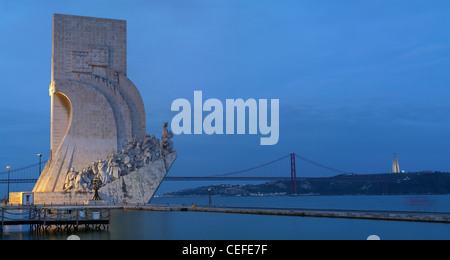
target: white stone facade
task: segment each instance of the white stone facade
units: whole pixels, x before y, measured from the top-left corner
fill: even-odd
[[[67,15],[53,14],[53,31],[51,81],[49,92],[51,97],[51,132],[50,157],[33,190],[35,200],[35,204],[52,203],[81,203],[92,196],[92,187],[88,185],[80,186],[80,177],[76,188],[69,186],[75,180],[71,176],[86,176],[86,171],[98,178],[99,174],[89,168],[94,161],[100,164],[108,162],[106,173],[110,174],[99,190],[105,200],[112,202],[139,203],[147,203],[152,197],[175,160],[177,156],[170,139],[172,135],[165,124],[160,141],[152,136],[152,140],[157,140],[152,145],[148,144],[150,134],[146,136],[146,123],[144,103],[138,90],[127,76],[127,48],[126,21]],[[140,149],[141,153],[126,160],[142,164],[138,167],[132,163],[122,162],[123,158],[113,155],[119,153],[129,141],[148,143],[147,149]],[[11,194],[11,203],[20,203],[20,194]]]
[[[74,168],[79,171],[88,166],[91,162],[106,158],[109,154],[118,152],[124,142],[132,138],[144,140],[146,123],[144,104],[139,92],[132,82],[126,76],[127,71],[126,62],[126,21],[56,14],[53,17],[52,79],[50,87],[51,105],[51,156],[33,191],[38,192],[58,192],[63,190],[65,176],[70,169]]]

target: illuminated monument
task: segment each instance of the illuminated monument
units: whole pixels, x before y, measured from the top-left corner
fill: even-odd
[[[149,201],[178,155],[173,149],[172,134],[164,125],[161,141],[146,134],[146,121],[144,103],[138,90],[127,76],[127,44],[126,21],[78,16],[54,14],[53,25],[52,59],[50,92],[51,100],[51,134],[50,157],[42,173],[33,190],[35,203],[64,202],[68,203],[88,200],[92,198],[92,184],[94,179],[100,180],[101,186],[99,193],[103,199],[116,202],[145,203]]]
[[[394,154],[394,155],[392,167],[392,173],[400,173],[400,171],[398,159],[395,153]]]

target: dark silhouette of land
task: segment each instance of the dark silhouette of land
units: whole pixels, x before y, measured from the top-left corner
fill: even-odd
[[[450,173],[444,172],[413,172],[415,173],[379,174],[345,174],[327,178],[304,178],[297,180],[297,193],[300,195],[394,195],[417,194],[450,194]],[[166,193],[162,196],[207,196],[210,188],[212,196],[246,196],[269,195],[290,195],[292,192],[292,181],[275,181],[262,184],[235,185],[229,184],[230,185],[221,184],[206,186],[174,192]]]

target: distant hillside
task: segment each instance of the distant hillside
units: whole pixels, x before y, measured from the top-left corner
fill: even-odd
[[[307,178],[297,181],[297,194],[330,195],[378,195],[387,194],[391,195],[412,194],[450,194],[450,173],[436,172],[417,172],[415,173],[387,174],[364,174],[340,175],[328,178]],[[162,196],[204,196],[208,195],[208,189],[211,189],[211,194],[215,196],[245,196],[268,195],[284,195],[291,194],[291,187],[292,183],[289,181],[277,181],[254,185],[217,185],[205,186],[193,189],[188,189],[175,192],[166,193]]]

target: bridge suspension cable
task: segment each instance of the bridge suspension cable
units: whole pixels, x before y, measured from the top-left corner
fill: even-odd
[[[352,173],[348,172],[334,168],[327,166],[309,159],[304,157],[297,154],[295,154],[295,157],[299,159],[307,162],[319,167],[335,172],[343,174],[350,174]]]
[[[215,175],[210,176],[212,177],[221,177],[233,175],[246,172],[260,168],[267,166],[282,160],[287,158],[290,156],[288,155],[281,157],[277,159],[260,165],[253,167],[241,170],[226,173]]]
[[[30,165],[15,169],[11,169],[10,172],[11,173],[19,172],[29,169],[33,167],[39,166],[39,164],[41,163],[37,163]],[[3,171],[5,172],[0,172],[0,175],[3,175],[8,174],[8,171]],[[47,160],[44,160],[41,162],[42,166],[43,164],[44,166],[47,161]]]

